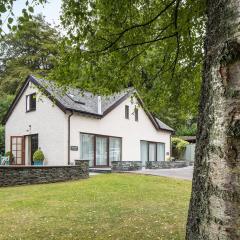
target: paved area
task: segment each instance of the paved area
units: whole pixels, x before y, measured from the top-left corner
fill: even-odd
[[[166,169],[145,169],[138,171],[134,171],[134,173],[149,175],[161,176],[177,178],[181,179],[192,180],[193,172],[193,166],[189,166],[189,167],[180,168]]]

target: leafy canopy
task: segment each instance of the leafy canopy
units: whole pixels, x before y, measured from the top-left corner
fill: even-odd
[[[62,7],[62,22],[68,34],[64,43],[64,47],[53,76],[62,84],[71,84],[75,86],[97,92],[106,93],[116,91],[126,87],[133,86],[137,89],[149,108],[159,116],[175,126],[188,118],[196,115],[201,81],[202,39],[204,18],[203,13],[204,6],[201,1],[188,0],[184,1],[178,0],[120,0],[116,1],[104,0],[84,0],[80,1],[70,0],[64,0]]]
[[[16,19],[15,15],[13,11],[13,7],[14,3],[18,0],[0,0],[0,37],[2,37],[6,34],[3,29],[3,25],[7,25],[8,29],[11,30],[15,30],[18,28],[17,27],[14,22],[15,18]],[[34,9],[37,5],[46,3],[48,1],[46,0],[30,0],[32,1],[26,0],[25,2],[25,6],[22,10],[22,14],[21,18],[30,19],[31,19],[34,12]]]
[[[14,94],[29,73],[46,76],[54,66],[54,59],[58,53],[58,49],[56,44],[60,39],[58,32],[46,22],[43,16],[39,15],[31,19],[19,18],[16,31],[12,31],[1,39],[0,44],[0,91],[11,94]]]

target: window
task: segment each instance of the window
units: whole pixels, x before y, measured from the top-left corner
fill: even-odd
[[[129,119],[129,106],[127,105],[125,105],[125,119]]]
[[[109,157],[110,161],[120,161],[121,159],[121,138],[111,137],[109,139]]]
[[[135,121],[138,121],[138,110],[135,106],[135,112],[134,110],[135,117]]]
[[[141,151],[141,161],[143,162],[143,166],[144,165],[146,161],[165,161],[165,145],[164,143],[152,142],[145,141],[141,141],[140,143]]]
[[[122,139],[118,137],[114,137],[98,135],[82,133],[80,133],[80,159],[83,160],[89,160],[89,166],[92,167],[106,166],[110,166],[112,161],[120,161],[121,159],[121,153]]]
[[[26,96],[26,112],[28,112],[36,110],[36,93],[31,94]]]
[[[93,166],[94,158],[94,135],[88,134],[80,134],[80,159],[83,160],[89,160],[89,166]]]

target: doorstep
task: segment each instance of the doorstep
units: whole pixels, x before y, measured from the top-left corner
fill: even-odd
[[[112,171],[112,169],[110,168],[94,168],[90,167],[89,170],[89,172],[102,173],[111,173]]]

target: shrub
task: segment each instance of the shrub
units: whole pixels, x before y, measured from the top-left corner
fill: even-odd
[[[177,158],[178,159],[180,159],[184,152],[186,148],[186,146],[190,143],[182,139],[175,137],[173,137],[172,140],[172,144],[173,156]]]
[[[10,157],[11,156],[11,152],[9,151],[5,153],[6,158],[7,157]]]
[[[33,161],[42,161],[40,162],[44,161],[45,157],[42,151],[42,150],[39,149],[35,151],[33,155]]]

